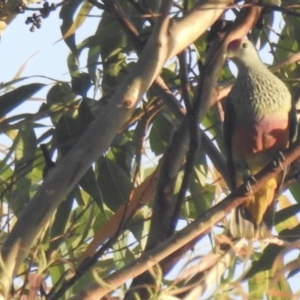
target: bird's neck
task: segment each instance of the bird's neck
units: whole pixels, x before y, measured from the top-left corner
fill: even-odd
[[[269,73],[268,69],[267,68],[260,60],[255,59],[250,61],[245,62],[237,61],[236,60],[236,64],[238,69],[239,74],[250,74],[248,73],[254,74]]]

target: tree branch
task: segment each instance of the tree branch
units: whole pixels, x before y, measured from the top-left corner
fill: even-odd
[[[281,166],[274,167],[274,162],[270,163],[255,176],[255,183],[251,184],[252,193],[249,193],[244,185],[240,186],[222,201],[217,204],[179,232],[175,234],[154,248],[145,252],[140,258],[129,264],[125,267],[106,277],[103,281],[102,286],[97,283],[93,283],[71,300],[77,300],[82,299],[87,300],[98,299],[117,288],[128,280],[135,277],[156,265],[162,260],[191,241],[199,237],[217,223],[221,221],[230,211],[240,205],[255,193],[260,190],[269,179],[275,177],[278,173],[282,172],[282,168],[286,168],[295,160],[300,156],[300,140],[299,140],[289,148],[283,151],[285,158]]]

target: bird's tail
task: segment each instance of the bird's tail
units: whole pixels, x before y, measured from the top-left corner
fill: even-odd
[[[234,210],[231,215],[230,224],[230,231],[233,237],[236,238],[256,239],[260,240],[265,239],[270,237],[274,219],[275,207],[275,201],[273,201],[268,207],[263,216],[261,223],[257,224],[254,223],[248,210],[241,206]]]

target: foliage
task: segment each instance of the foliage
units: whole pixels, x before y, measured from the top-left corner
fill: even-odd
[[[155,29],[161,1],[92,1],[74,0],[53,5],[45,4],[35,10],[42,15],[29,16],[26,22],[36,29],[43,30],[41,19],[60,11],[62,37],[71,51],[66,59],[70,74],[68,82],[57,81],[47,90],[45,100],[37,112],[30,114],[18,114],[13,110],[46,85],[38,83],[23,84],[23,78],[0,84],[0,97],[1,135],[11,139],[11,145],[0,161],[1,220],[2,224],[1,241],[7,246],[13,238],[11,229],[16,223],[25,229],[30,218],[29,212],[31,199],[40,197],[41,186],[49,187],[45,200],[52,196],[51,181],[62,181],[62,189],[66,188],[65,197],[53,209],[55,213],[43,214],[42,228],[35,235],[34,242],[25,250],[26,256],[13,276],[11,299],[27,296],[23,299],[68,299],[77,294],[83,299],[100,299],[84,297],[81,290],[90,290],[90,284],[95,282],[105,287],[110,282],[103,282],[108,276],[136,261],[138,257],[167,240],[183,227],[206,213],[229,193],[227,173],[223,158],[222,122],[222,109],[218,97],[214,97],[203,113],[197,102],[204,87],[201,82],[208,70],[206,66],[212,42],[230,28],[230,20],[238,18],[247,8],[240,6],[229,7],[223,17],[229,23],[220,25],[220,20],[206,25],[200,38],[195,37],[184,53],[165,63],[157,79],[146,92],[141,94],[137,105],[128,109],[120,127],[99,129],[90,141],[106,137],[109,144],[100,149],[94,147],[83,155],[78,150],[83,137],[106,112],[107,106],[116,112],[108,117],[118,120],[120,116],[112,101],[133,72],[139,58]],[[296,277],[299,266],[297,259],[286,265],[282,257],[292,249],[298,249],[299,220],[296,214],[299,209],[299,186],[293,179],[298,170],[296,164],[285,187],[291,192],[279,199],[280,210],[275,217],[276,229],[282,237],[292,237],[290,246],[259,243],[237,244],[229,239],[226,218],[170,255],[160,265],[149,269],[148,276],[140,277],[131,284],[131,280],[139,274],[128,273],[123,285],[116,287],[114,296],[123,299],[127,291],[135,291],[137,284],[148,286],[147,292],[143,289],[138,297],[144,298],[146,292],[151,299],[194,299],[192,292],[204,298],[212,295],[217,299],[228,299],[239,296],[256,299],[291,299],[292,289],[299,294],[298,286],[291,287],[292,279]],[[299,49],[299,14],[295,8],[276,6],[268,2],[260,12],[260,17],[248,32],[248,37],[270,51],[275,63],[285,61]],[[295,60],[283,64],[276,74],[288,84],[292,91],[296,91],[300,64]],[[198,1],[174,1],[170,11],[174,24],[190,13]],[[98,28],[89,28],[83,41],[76,40],[76,31],[89,20],[91,10],[99,12]],[[234,79],[226,62],[218,76],[218,90],[221,94]],[[66,167],[71,154],[78,162],[89,166],[81,176],[76,166]],[[6,248],[3,252],[2,273],[11,271]],[[57,177],[58,167],[69,173],[70,181]],[[168,272],[179,263],[184,266],[176,279],[178,269]],[[141,68],[140,81],[144,80],[148,71]],[[42,122],[49,117],[52,125],[48,127]],[[41,210],[44,204],[35,204],[34,210]],[[8,292],[2,277],[3,294]],[[80,64],[87,53],[84,69]],[[127,293],[127,299],[134,299],[134,294]],[[274,16],[277,10],[285,12]],[[28,14],[28,7],[24,5],[23,9]]]

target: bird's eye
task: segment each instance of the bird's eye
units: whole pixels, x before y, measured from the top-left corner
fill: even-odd
[[[248,44],[244,42],[243,44],[242,42],[242,47],[245,48],[249,47],[248,46]]]

